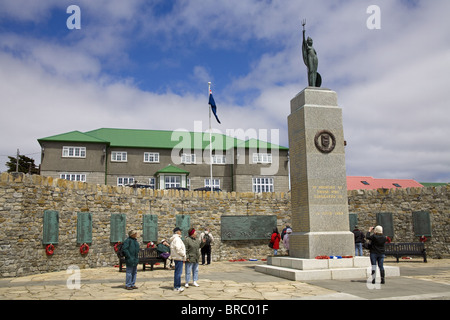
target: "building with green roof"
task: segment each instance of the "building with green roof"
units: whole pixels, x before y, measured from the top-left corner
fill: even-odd
[[[288,161],[288,148],[253,138],[246,139],[215,133],[211,134],[211,144],[209,133],[200,132],[102,128],[86,132],[74,131],[38,139],[42,149],[41,160],[41,175],[99,184],[118,185],[142,184],[156,189],[179,188],[195,189],[212,186],[225,191],[252,192],[283,192],[289,190]],[[211,158],[212,160],[212,181],[211,181]]]

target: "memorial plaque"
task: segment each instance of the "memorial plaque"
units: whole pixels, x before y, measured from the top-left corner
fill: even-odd
[[[77,215],[77,243],[80,244],[86,243],[88,244],[92,243],[92,213],[88,212],[78,212]]]
[[[182,236],[183,238],[188,236],[188,231],[190,227],[190,216],[188,215],[177,215],[176,218],[176,227],[179,227],[182,231]]]
[[[383,212],[385,213],[377,213],[376,216],[376,224],[382,226],[383,228],[383,235],[390,237],[392,240],[394,237],[394,233],[393,220],[392,213],[388,212]]]
[[[419,237],[423,235],[428,237],[432,236],[432,231],[430,217],[430,213],[427,211],[417,211],[412,213],[413,220],[413,224],[414,232],[415,236]]]
[[[126,238],[126,214],[111,214],[110,223],[110,242],[114,243],[119,242],[123,242]]]
[[[44,245],[51,244],[58,244],[59,226],[59,213],[58,211],[50,210],[46,210],[44,211],[43,222],[43,239],[42,241]]]
[[[263,216],[253,216],[244,215],[240,216],[221,216],[221,240],[247,240],[270,239],[274,227],[277,227],[277,215]]]
[[[158,240],[158,216],[153,214],[146,214],[144,215],[143,216],[143,242],[151,242],[149,241],[157,242]]]
[[[349,213],[349,219],[350,231],[353,231],[357,225],[358,221],[358,215],[354,213]]]

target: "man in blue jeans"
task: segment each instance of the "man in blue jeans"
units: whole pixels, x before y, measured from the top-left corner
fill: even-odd
[[[173,230],[174,234],[170,240],[170,248],[171,256],[175,262],[174,283],[174,291],[178,291],[181,292],[185,290],[181,286],[181,277],[183,269],[183,263],[186,259],[186,250],[185,245],[181,238],[181,230],[178,226]]]
[[[365,236],[364,236],[363,232],[358,229],[358,225],[357,227],[356,225],[353,231],[354,235],[355,249],[355,256],[363,256],[363,244],[365,240]]]
[[[136,239],[137,237],[137,231],[133,230],[129,232],[129,237],[125,240],[123,244],[122,249],[125,255],[126,267],[126,290],[138,289],[135,285],[137,273],[137,267],[139,260],[138,256],[139,252],[139,244]]]

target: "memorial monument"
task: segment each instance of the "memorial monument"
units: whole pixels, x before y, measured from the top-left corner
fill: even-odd
[[[354,257],[354,236],[350,229],[348,207],[342,110],[338,105],[336,92],[325,88],[320,88],[321,78],[317,72],[318,60],[317,53],[312,46],[311,38],[305,39],[306,20],[302,20],[303,40],[302,47],[303,59],[308,71],[308,86],[290,101],[291,113],[288,117],[291,183],[291,223],[293,232],[290,236],[289,257],[268,257],[267,266],[257,266],[255,270],[293,280],[363,278],[370,275],[370,262],[368,257]],[[329,259],[329,257],[347,257],[353,258]]]

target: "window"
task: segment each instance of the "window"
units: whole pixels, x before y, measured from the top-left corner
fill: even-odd
[[[86,156],[86,147],[76,147],[64,146],[63,148],[62,157],[68,157],[81,158],[85,158]]]
[[[196,162],[196,155],[194,154],[182,154],[181,157],[181,163],[188,164],[195,164]]]
[[[370,184],[366,181],[362,181],[360,182],[364,185],[368,185]]]
[[[253,178],[252,180],[253,192],[257,193],[264,192],[274,192],[273,178]]]
[[[253,153],[253,163],[272,163],[272,155],[269,153]]]
[[[402,186],[397,183],[393,183],[394,186],[397,187],[402,188],[400,187]]]
[[[156,179],[154,178],[149,178],[149,185],[151,189],[155,189],[156,185]]]
[[[86,182],[86,174],[82,173],[62,173],[61,175],[60,173],[60,178],[72,181],[77,181]]]
[[[226,164],[226,156],[224,155],[214,155],[213,154],[212,159],[213,164]]]
[[[216,188],[220,188],[220,179],[213,179],[213,186],[211,187]],[[210,179],[205,179],[205,187],[206,187],[210,188],[211,186],[210,181],[212,180]]]
[[[159,153],[155,153],[145,152],[144,155],[144,162],[149,163],[159,163]]]
[[[132,177],[118,177],[117,180],[117,186],[123,186],[127,185],[135,183],[134,182],[134,178]]]
[[[111,161],[120,162],[127,162],[127,152],[112,152],[111,155]]]
[[[179,176],[165,176],[165,189],[177,187],[181,187],[181,177]]]

